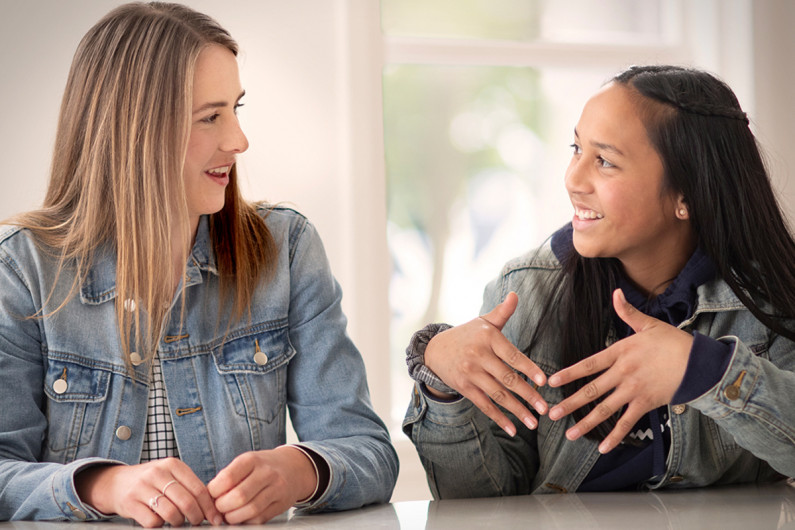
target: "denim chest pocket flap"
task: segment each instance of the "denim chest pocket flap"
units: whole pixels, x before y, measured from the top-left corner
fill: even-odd
[[[110,374],[107,370],[86,366],[78,363],[51,359],[48,364],[44,390],[50,400],[58,403],[79,402],[94,403],[104,401],[107,395],[110,381]]]
[[[88,444],[92,438],[108,393],[112,374],[107,370],[78,363],[50,358],[44,382],[44,391],[48,399],[47,408],[48,425],[47,445],[52,451],[63,452],[64,459],[68,460],[74,457],[73,452],[80,446]]]
[[[227,392],[237,414],[244,417],[269,423],[278,416],[286,401],[287,366],[296,353],[290,341],[287,323],[277,326],[267,326],[266,330],[255,329],[250,333],[240,337],[236,337],[215,349],[213,353],[217,369],[226,382]]]

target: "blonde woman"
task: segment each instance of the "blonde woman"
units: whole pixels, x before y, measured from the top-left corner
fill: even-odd
[[[86,34],[76,52],[63,99],[48,191],[42,208],[19,216],[0,229],[0,453],[0,519],[93,520],[118,515],[148,527],[189,523],[261,523],[295,505],[310,511],[346,509],[389,500],[397,475],[397,459],[384,425],[371,408],[361,356],[346,335],[340,288],[332,276],[318,235],[306,219],[291,209],[249,204],[239,196],[234,161],[249,145],[235,115],[243,97],[236,60],[237,46],[228,33],[210,18],[178,4],[126,4],[109,13]],[[285,406],[288,410],[300,443],[285,446]]]

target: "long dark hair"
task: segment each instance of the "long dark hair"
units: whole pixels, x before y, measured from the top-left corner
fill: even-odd
[[[626,86],[634,97],[650,141],[663,162],[665,190],[681,193],[687,206],[697,243],[712,260],[719,275],[757,319],[774,332],[795,341],[795,330],[785,322],[795,316],[795,245],[776,200],[755,137],[748,126],[749,121],[728,85],[707,72],[674,66],[634,66],[613,78],[612,82]],[[620,262],[614,258],[583,258],[573,248],[562,260],[562,275],[547,304],[556,310],[543,312],[547,319],[556,311],[564,325],[561,344],[563,366],[569,366],[605,348],[611,324],[615,318],[611,295],[622,273]],[[603,439],[615,425],[615,416],[590,432],[589,438]],[[571,395],[590,381],[584,378],[564,388],[564,395]],[[574,417],[579,421],[595,407],[593,403],[574,412]],[[542,333],[553,328],[541,322],[528,350]]]

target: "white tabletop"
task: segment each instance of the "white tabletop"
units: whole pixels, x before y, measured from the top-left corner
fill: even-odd
[[[285,515],[259,528],[263,530],[286,528],[354,529],[398,529],[459,530],[469,528],[528,529],[631,529],[635,530],[690,529],[795,530],[795,487],[782,482],[777,484],[718,487],[694,490],[641,492],[561,494],[496,498],[403,502],[373,506],[346,512],[311,515]],[[105,530],[130,526],[127,522],[105,523],[72,523],[0,522],[0,530]]]

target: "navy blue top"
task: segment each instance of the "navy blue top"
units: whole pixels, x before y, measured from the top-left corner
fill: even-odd
[[[665,470],[665,458],[670,442],[668,406],[651,411],[638,422],[628,437],[611,452],[600,457],[577,491],[613,491],[638,488],[643,482],[662,475]],[[652,298],[642,293],[623,275],[619,278],[618,285],[622,290],[628,302],[644,313],[675,326],[692,316],[696,305],[698,287],[716,276],[715,267],[711,259],[698,247],[682,270],[663,293]],[[694,331],[694,339],[684,377],[672,400],[672,404],[685,403],[703,395],[719,381],[727,369],[731,354],[731,346]],[[568,224],[553,234],[551,244],[554,254],[561,261],[573,251],[572,226]],[[635,332],[616,315],[615,327],[619,338],[625,338]]]

